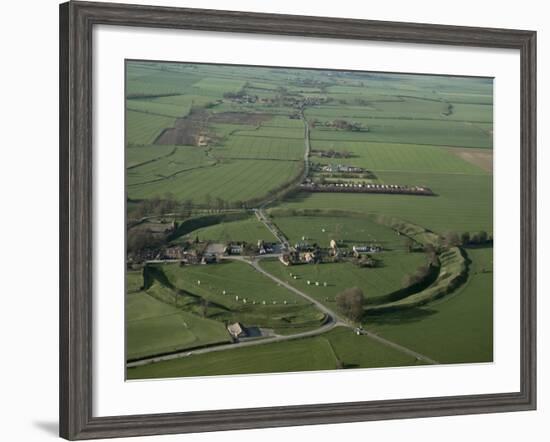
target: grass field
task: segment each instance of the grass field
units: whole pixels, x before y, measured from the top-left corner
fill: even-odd
[[[352,245],[371,244],[378,244],[387,250],[404,250],[405,239],[397,235],[396,232],[387,227],[365,218],[318,216],[296,216],[273,216],[273,221],[286,236],[292,244],[304,241],[302,237],[310,244],[316,243],[323,247],[328,247],[332,239],[336,240],[341,246],[351,249]]]
[[[141,112],[137,112],[132,110],[127,110],[126,115],[126,135],[127,143],[131,145],[151,145],[164,129],[173,125],[176,118]]]
[[[362,268],[350,263],[330,263],[305,265],[286,267],[278,261],[270,261],[264,260],[260,263],[263,268],[284,281],[312,296],[332,309],[336,309],[335,296],[344,289],[352,287],[358,287],[362,289],[367,299],[372,300],[402,288],[402,278],[407,274],[413,273],[420,266],[426,263],[425,256],[421,253],[387,252],[378,257],[383,261],[383,266],[379,268]],[[290,273],[298,277],[295,281]],[[328,282],[325,288],[323,282]],[[309,279],[311,285],[306,284]],[[319,286],[314,284],[319,281]]]
[[[256,244],[258,240],[262,240],[272,242],[276,240],[272,233],[261,223],[257,219],[254,215],[248,218],[243,220],[224,222],[195,230],[190,234],[193,238],[198,237],[203,240],[218,242],[226,242],[235,241]]]
[[[195,203],[204,203],[210,196],[210,199],[221,198],[226,201],[235,202],[265,196],[270,190],[287,182],[298,175],[301,166],[299,162],[250,160],[226,160],[209,167],[198,168],[195,163],[194,168],[187,170],[182,166],[185,171],[145,183],[139,186],[128,187],[128,196],[133,199],[151,198],[155,196],[162,196],[169,192],[173,194],[179,200],[189,199]]]
[[[128,379],[145,379],[175,377],[220,375],[255,373],[292,372],[323,370],[330,370],[338,368],[365,368],[405,366],[419,364],[414,358],[388,348],[365,336],[357,336],[348,329],[338,328],[321,336],[259,346],[204,354],[133,368],[127,371]]]
[[[405,143],[425,145],[482,148],[492,148],[492,137],[472,124],[452,121],[426,120],[372,119],[368,118],[362,119],[353,119],[369,128],[369,132],[348,132],[323,128],[313,130],[311,135],[312,141],[366,141],[396,143]]]
[[[219,147],[215,148],[214,153],[217,157],[224,158],[242,158],[261,159],[284,160],[298,160],[303,158],[304,142],[300,139],[253,136],[241,136],[240,132],[236,135],[232,135]],[[280,128],[281,133],[286,130],[284,128]]]
[[[175,247],[206,249],[210,243],[276,241],[274,234],[246,208],[259,208],[292,244],[304,241],[326,248],[334,238],[344,252],[354,245],[377,244],[385,251],[373,254],[380,264],[377,268],[360,268],[350,258],[346,262],[284,266],[276,259],[259,261],[263,269],[324,304],[329,310],[336,311],[335,295],[348,287],[361,287],[367,299],[363,306],[364,327],[391,341],[443,363],[487,362],[493,360],[492,247],[438,249],[439,259],[426,285],[403,290],[404,278],[426,264],[426,254],[407,252],[407,235],[424,246],[441,244],[440,233],[493,232],[493,80],[461,77],[178,63],[127,61],[126,66],[126,188],[128,210],[157,219],[168,216],[179,221],[178,230],[156,240]],[[327,317],[309,300],[281,286],[245,262],[224,260],[212,265],[164,264],[129,254],[129,265],[142,271],[128,271],[126,301],[127,358],[132,359],[229,342],[226,324],[236,322],[282,336],[318,329]],[[403,366],[418,364],[412,356],[341,326],[319,336],[190,356],[128,370],[129,379]],[[308,179],[316,183],[343,181],[430,187],[435,196],[361,193],[305,193],[294,188],[309,170]],[[333,173],[319,170],[316,165],[336,164],[359,167],[373,173]],[[146,241],[155,220],[140,224]],[[308,161],[303,159],[309,143],[313,152]],[[461,278],[455,287],[446,283],[457,275]],[[414,300],[427,301],[420,308],[409,305]],[[177,213],[156,213],[169,206]],[[441,289],[445,297],[427,296]],[[162,205],[168,196],[173,204]]]
[[[230,342],[230,337],[222,323],[216,321],[205,319],[184,311],[155,298],[145,291],[138,290],[126,295],[126,335],[127,359],[141,358],[148,356],[182,350],[189,348],[217,343]],[[141,282],[141,275],[128,273],[128,286],[135,288]]]
[[[202,314],[200,298],[209,301],[206,317],[224,323],[241,322],[247,326],[260,327],[274,329],[276,333],[285,334],[318,328],[325,316],[308,301],[288,290],[275,284],[248,264],[233,261],[216,265],[202,266],[189,266],[181,267],[175,264],[162,266],[163,276],[171,287],[164,287],[164,291],[156,295],[168,300],[175,299],[175,293],[178,293],[178,304],[197,314]]]
[[[166,181],[168,182],[182,173],[206,167],[215,165],[215,160],[207,156],[205,152],[195,147],[186,147],[157,146],[153,147],[144,147],[127,149],[127,163],[135,165],[127,170],[127,184],[130,195],[133,195],[137,185],[138,189],[144,188],[155,183],[159,185]],[[142,151],[153,151],[149,161],[145,161],[145,152]],[[142,160],[141,166],[134,164],[140,159]],[[166,189],[167,192],[171,190]]]
[[[258,346],[210,353],[133,368],[127,371],[128,379],[138,379],[195,376],[221,375],[251,373],[263,373],[335,369],[338,365],[331,347],[324,338],[315,338],[311,339],[269,344]]]
[[[474,231],[485,230],[492,233],[492,175],[456,175],[441,173],[408,173],[385,172],[377,174],[381,182],[397,184],[427,185],[437,194],[437,197],[420,197],[408,195],[391,195],[391,197],[381,194],[337,194],[323,193],[311,194],[299,193],[282,204],[283,208],[337,209],[358,211],[388,215],[397,217],[440,233],[451,231]]]
[[[447,150],[438,147],[409,144],[376,143],[362,141],[356,142],[332,141],[328,142],[314,141],[312,145],[313,149],[345,151],[352,153],[351,158],[340,161],[352,166],[357,166],[376,172],[391,172],[400,171],[405,172],[459,174],[472,175],[483,175],[488,174],[484,170],[470,163],[460,159]],[[314,157],[314,161],[324,164],[335,163],[335,161],[327,158],[320,158]]]
[[[382,336],[430,357],[442,363],[489,362],[493,360],[493,295],[492,248],[481,248],[479,249],[467,249],[468,256],[472,261],[469,280],[455,295],[427,307],[373,318],[364,326],[377,332]]]

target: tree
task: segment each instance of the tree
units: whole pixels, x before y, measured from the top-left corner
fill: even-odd
[[[407,237],[405,241],[405,246],[406,250],[410,253],[413,252],[414,248],[414,241],[409,237]]]
[[[479,234],[479,241],[480,243],[484,243],[488,241],[488,235],[486,231],[480,231]]]
[[[193,205],[191,200],[189,199],[187,199],[183,201],[181,206],[182,210],[182,215],[187,218],[188,217],[190,217],[192,213],[192,209]]]
[[[346,289],[339,293],[336,297],[336,303],[338,308],[346,317],[355,322],[359,321],[363,314],[364,295],[362,289],[356,287]]]
[[[468,232],[463,232],[461,235],[461,241],[462,245],[466,245],[470,243],[471,238],[470,237],[470,233]]]
[[[204,319],[205,318],[209,315],[208,314],[209,301],[204,298],[201,298],[201,315]]]
[[[154,236],[150,231],[142,229],[137,230],[136,229],[128,231],[127,242],[127,252],[136,254],[149,249],[153,249],[160,246],[162,244],[162,240]]]
[[[206,194],[204,198],[205,198],[205,203],[207,207],[208,208],[210,209],[212,205],[212,196],[210,194]]]
[[[446,232],[444,236],[444,242],[446,246],[455,246],[460,245],[461,241],[458,234],[455,232]]]
[[[216,197],[216,202],[215,204],[218,211],[222,211],[226,206],[226,202],[221,198],[220,197]]]

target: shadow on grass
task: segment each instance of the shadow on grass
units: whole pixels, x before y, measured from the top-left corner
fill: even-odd
[[[411,323],[417,322],[427,318],[437,313],[437,311],[432,309],[413,308],[398,311],[376,314],[368,314],[364,315],[363,320],[366,326],[371,325],[393,325]]]

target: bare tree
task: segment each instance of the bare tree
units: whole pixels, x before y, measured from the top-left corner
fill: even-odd
[[[342,313],[352,321],[357,322],[362,318],[363,313],[364,295],[361,289],[357,287],[346,289],[344,290],[336,296],[336,302],[337,306]]]

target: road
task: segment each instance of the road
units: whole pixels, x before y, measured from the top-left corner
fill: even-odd
[[[255,214],[259,221],[263,223],[268,230],[274,235],[281,244],[283,250],[290,250],[290,245],[285,235],[272,223],[268,219],[262,207],[258,209],[254,209]]]
[[[308,121],[305,117],[303,107],[300,113],[302,119],[304,123],[304,140],[305,144],[304,165],[305,165],[304,169],[304,173],[302,181],[303,181],[308,177],[309,173],[309,158],[311,149],[310,136],[310,130]]]
[[[304,298],[316,306],[317,308],[335,321],[337,325],[343,325],[349,327],[351,326],[345,321],[335,312],[326,307],[326,306],[314,298],[307,294],[299,290],[282,280],[276,277],[265,270],[259,265],[259,259],[255,259],[251,261],[242,260],[247,262],[259,272],[275,282],[279,285],[296,294]]]
[[[332,329],[338,325],[333,321],[324,323],[324,325],[314,330],[299,333],[291,335],[279,335],[267,338],[260,338],[253,340],[215,346],[193,350],[189,350],[156,357],[149,358],[127,363],[127,367],[130,368],[146,365],[153,363],[167,361],[181,358],[191,356],[219,351],[236,349],[246,347],[271,343],[287,341],[303,338],[311,337],[325,333]]]
[[[285,235],[272,223],[268,219],[263,209],[272,202],[277,197],[274,197],[263,202],[258,209],[253,209],[259,221],[263,223],[266,227],[280,242],[284,250],[290,250],[290,245]],[[309,174],[309,159],[311,147],[310,140],[310,131],[309,124],[305,117],[303,107],[300,112],[300,116],[304,123],[304,144],[305,148],[304,155],[304,170],[301,181],[303,182]]]

